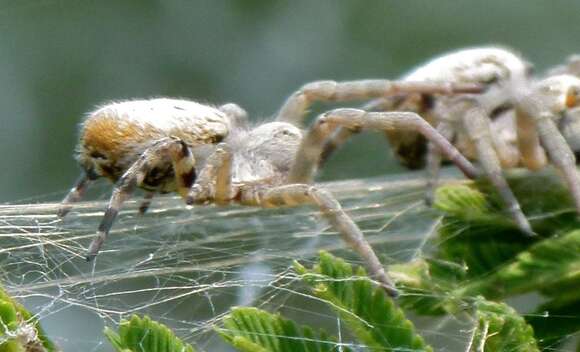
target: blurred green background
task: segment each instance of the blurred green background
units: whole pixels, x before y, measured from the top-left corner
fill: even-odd
[[[266,119],[276,111],[286,97],[303,83],[319,79],[394,78],[436,54],[456,48],[496,43],[517,48],[540,70],[562,62],[569,54],[579,51],[580,1],[388,1],[376,0],[354,1],[322,0],[314,1],[138,0],[0,0],[0,150],[2,154],[2,170],[0,174],[0,203],[60,198],[76,178],[78,170],[71,156],[77,137],[77,126],[84,113],[108,100],[158,96],[174,96],[218,104],[234,101],[246,108],[255,120]],[[321,177],[327,179],[368,176],[402,171],[389,155],[381,136],[366,135],[358,138],[334,158]]]

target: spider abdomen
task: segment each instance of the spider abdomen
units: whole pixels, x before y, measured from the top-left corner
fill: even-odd
[[[220,143],[228,134],[232,124],[227,115],[215,108],[191,101],[175,99],[159,98],[157,99],[125,101],[104,105],[88,115],[81,127],[77,158],[82,167],[96,178],[102,176],[115,181],[136,161],[143,152],[157,141],[170,137],[179,139],[192,148],[197,146]],[[170,160],[159,160],[161,164]]]
[[[402,77],[402,81],[416,81],[481,84],[487,86],[487,91],[478,96],[480,100],[488,110],[492,111],[499,107],[512,105],[514,94],[527,84],[530,72],[530,65],[519,55],[507,49],[499,47],[481,47],[464,49],[442,55],[426,62]],[[425,138],[416,132],[410,131],[393,131],[386,134],[397,157],[402,164],[412,169],[425,166],[427,150]],[[431,124],[436,124],[438,119],[433,116],[433,108],[444,104],[453,105],[450,100],[456,97],[439,96],[434,99],[425,96],[419,97],[411,95],[403,98],[397,97],[392,102],[391,110],[413,111],[418,113]],[[466,148],[462,147],[458,148],[472,159],[475,152],[468,143]],[[511,165],[515,162],[511,158],[504,163]],[[460,140],[466,136],[459,136]]]

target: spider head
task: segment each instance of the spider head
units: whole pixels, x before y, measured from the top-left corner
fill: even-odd
[[[571,75],[564,74],[560,75],[551,76],[537,83],[536,91],[537,95],[541,100],[544,107],[550,109],[550,111],[557,114],[561,114],[570,109],[580,106],[580,79]]]
[[[255,161],[266,162],[279,171],[287,171],[291,165],[302,139],[302,134],[301,130],[291,124],[282,122],[270,122],[259,126],[249,132],[246,138],[246,149]]]

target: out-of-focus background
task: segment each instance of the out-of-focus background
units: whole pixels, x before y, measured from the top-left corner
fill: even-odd
[[[0,178],[0,203],[44,199],[57,200],[77,177],[78,170],[71,156],[77,137],[77,125],[85,112],[105,101],[138,97],[175,96],[218,104],[233,101],[245,107],[254,119],[265,119],[275,112],[287,96],[305,82],[321,79],[395,78],[434,55],[457,48],[495,43],[516,48],[541,70],[561,62],[569,55],[579,51],[580,3],[572,1],[549,2],[524,0],[502,1],[342,1],[332,0],[310,1],[142,0],[0,0],[0,152],[3,160]],[[335,157],[320,177],[327,179],[357,177],[397,172],[402,170],[388,154],[382,136],[369,134],[358,138]]]

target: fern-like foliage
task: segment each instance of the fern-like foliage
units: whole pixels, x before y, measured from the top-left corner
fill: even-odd
[[[465,294],[483,294],[489,298],[498,298],[536,290],[552,296],[558,296],[560,300],[571,302],[580,301],[580,242],[580,229],[539,242],[527,250],[522,252],[511,262],[485,278],[475,281],[465,287]]]
[[[142,318],[134,314],[129,320],[122,320],[120,324],[118,333],[109,328],[105,329],[104,333],[111,343],[117,352],[195,352],[193,347],[181,341],[169,328],[162,324],[151,320],[148,316]]]
[[[422,315],[435,315],[452,314],[469,309],[469,303],[465,301],[465,297],[459,292],[456,292],[457,288],[465,280],[467,268],[465,266],[452,262],[437,259],[419,258],[409,263],[392,265],[391,264],[389,272],[396,282],[400,290],[405,293],[397,300],[402,307],[412,309],[416,312]]]
[[[533,330],[519,314],[514,309],[503,303],[495,303],[479,298],[475,303],[475,312],[476,324],[469,347],[468,352],[539,352],[534,335]]]
[[[534,224],[540,235],[533,238],[527,237],[518,232],[496,203],[494,192],[484,195],[481,186],[447,185],[438,189],[436,207],[446,212],[437,241],[439,245],[433,259],[428,260],[428,275],[423,274],[420,287],[425,289],[425,282],[445,283],[445,290],[464,297],[483,295],[488,299],[501,299],[512,295],[535,291],[569,302],[580,301],[580,229],[580,224],[562,185],[554,184],[552,179],[542,174],[522,181],[517,178],[511,182],[525,207],[526,212],[537,213]],[[441,265],[432,265],[442,261],[466,268],[461,277],[456,276],[452,282],[448,275],[441,276]],[[537,198],[536,189],[548,200],[558,198],[560,202],[548,201],[543,205],[530,202],[529,197]],[[522,185],[535,190],[526,194],[522,190]],[[396,270],[405,270],[405,264]],[[549,189],[544,190],[547,184]]]
[[[413,325],[405,316],[402,310],[396,306],[392,300],[388,298],[382,289],[374,285],[368,278],[364,269],[359,267],[355,269],[348,263],[325,252],[321,252],[319,263],[309,270],[298,263],[295,263],[295,270],[302,275],[303,279],[313,290],[315,295],[328,302],[350,329],[355,336],[372,351],[432,351],[431,347],[427,345],[421,336],[417,334]]]
[[[564,187],[559,179],[550,174],[533,174],[513,175],[509,178],[510,185],[538,236],[529,238],[520,232],[502,207],[502,203],[496,191],[487,182],[481,181],[472,185],[460,184],[453,184],[440,187],[437,191],[435,207],[443,211],[445,215],[440,228],[437,243],[437,258],[456,262],[460,259],[469,269],[466,273],[469,279],[485,276],[511,261],[519,254],[538,242],[554,236],[558,236],[580,228],[580,221],[576,215],[575,208],[568,189]]]
[[[435,242],[437,250],[428,257],[418,258],[414,262],[390,266],[390,274],[404,293],[399,301],[402,306],[423,314],[434,315],[453,314],[475,308],[481,327],[492,328],[491,321],[482,320],[483,316],[503,321],[511,317],[523,322],[522,318],[510,310],[494,311],[494,315],[482,314],[481,309],[490,306],[482,305],[480,295],[489,300],[500,300],[523,293],[539,292],[550,300],[536,309],[536,314],[529,314],[526,319],[535,330],[538,345],[546,350],[554,350],[559,344],[580,331],[580,229],[580,224],[567,189],[552,175],[534,175],[527,174],[510,177],[510,183],[538,235],[534,238],[527,237],[520,233],[503,210],[497,194],[484,182],[451,184],[438,188],[435,206],[445,214]],[[531,336],[532,329],[523,328],[514,334],[526,340],[525,335]],[[511,340],[498,332],[495,336],[501,336],[506,344]]]
[[[34,316],[19,303],[12,298],[0,287],[0,352],[51,352],[59,350],[46,336],[39,323]]]
[[[224,339],[238,350],[244,352],[314,352],[351,351],[350,347],[338,343],[335,338],[330,338],[324,331],[316,332],[309,327],[299,326],[294,322],[284,318],[277,314],[272,314],[265,311],[249,307],[232,308],[231,313],[224,318],[223,327],[216,329]]]
[[[516,255],[537,241],[536,239],[522,234],[515,225],[501,210],[494,205],[493,198],[486,196],[479,188],[461,185],[444,185],[437,190],[435,207],[443,211],[445,215],[438,231],[436,258],[443,260],[456,261],[461,260],[461,264],[470,269],[466,273],[466,278],[472,279],[487,275],[491,271],[513,259]]]
[[[325,252],[321,252],[319,263],[312,268],[307,268],[295,262],[295,269],[313,290],[314,294],[327,302],[338,314],[350,331],[368,351],[433,351],[416,332],[413,325],[382,289],[375,286],[361,267],[354,268],[348,263]],[[253,308],[235,308],[224,320],[224,326],[218,330],[223,337],[238,350],[246,352],[265,352],[336,351],[338,347],[344,351],[350,351],[349,344],[338,343],[324,332],[316,333],[309,327],[300,327],[295,323],[280,316]]]
[[[421,305],[419,300],[402,300],[410,307],[415,307],[420,313],[427,308],[444,307],[434,312],[441,313],[456,311],[467,304],[476,296],[483,295],[488,299],[500,300],[513,295],[531,292],[538,292],[548,297],[549,301],[536,309],[537,314],[531,314],[526,318],[536,331],[539,346],[551,351],[567,338],[580,331],[580,237],[580,221],[577,216],[569,192],[555,176],[546,174],[534,175],[526,174],[509,178],[511,186],[539,236],[531,239],[521,235],[507,220],[496,194],[485,182],[469,186],[464,184],[443,186],[437,191],[437,207],[446,214],[437,240],[439,244],[433,260],[422,258],[423,268],[420,275],[415,275],[416,281],[408,278],[400,282],[416,290],[430,290],[436,284],[439,300],[431,299],[428,305]],[[450,262],[466,269],[464,275],[450,280],[450,276],[441,275],[440,266],[432,265],[438,261]],[[412,273],[406,266],[402,265],[397,271]]]

